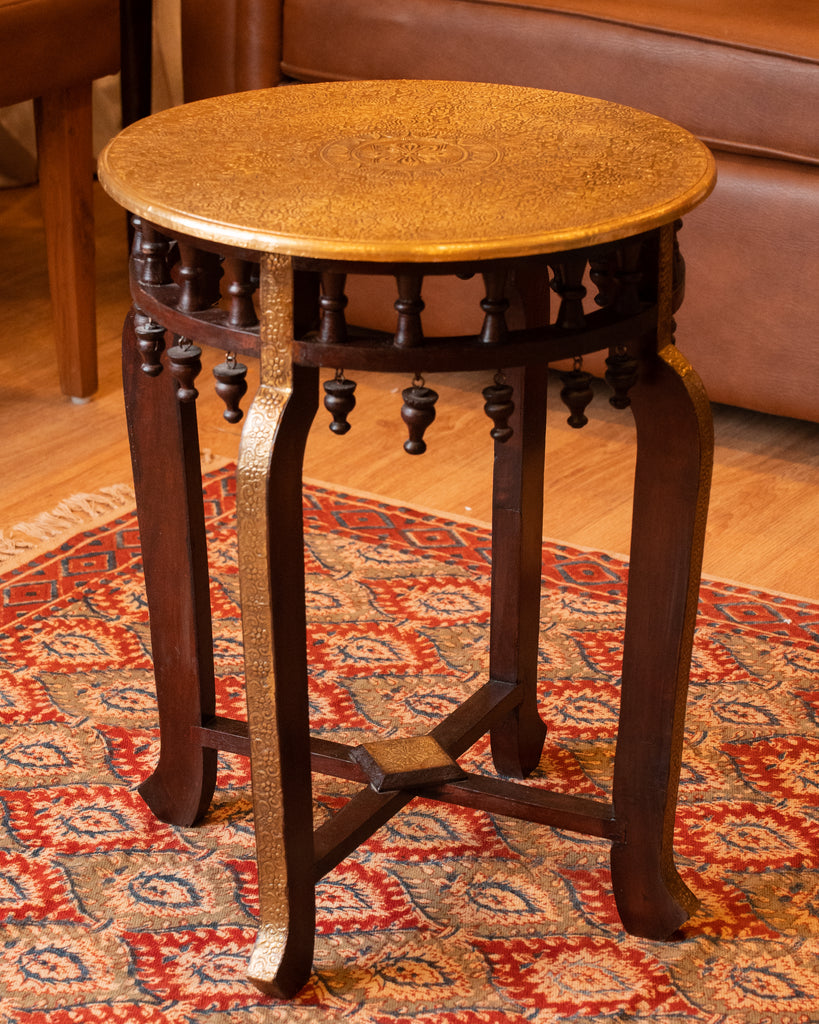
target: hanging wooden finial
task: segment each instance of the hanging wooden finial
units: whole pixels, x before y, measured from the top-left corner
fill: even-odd
[[[513,429],[509,426],[508,421],[515,408],[512,398],[513,388],[508,384],[502,371],[498,371],[495,376],[493,384],[484,388],[482,393],[485,400],[484,410],[487,416],[493,421],[494,425],[490,432],[490,436],[496,441],[503,443],[509,440],[513,434]]]
[[[329,430],[339,435],[345,434],[351,429],[351,425],[347,422],[347,417],[356,405],[355,394],[356,382],[345,378],[343,369],[337,369],[334,378],[324,381],[323,386],[325,392],[324,405],[333,418]]]
[[[592,375],[582,369],[583,362],[581,357],[575,357],[572,371],[559,373],[564,386],[560,393],[560,397],[572,413],[567,419],[567,423],[574,428],[581,428],[589,421],[584,412],[594,395],[591,385]]]
[[[167,353],[171,372],[178,382],[177,399],[182,403],[195,401],[198,396],[198,392],[194,385],[194,381],[202,369],[201,358],[201,349],[195,345],[187,338],[179,337],[176,345],[169,349]]]
[[[434,407],[439,396],[434,390],[426,387],[423,378],[417,373],[411,386],[403,390],[402,395],[404,403],[401,410],[402,418],[409,429],[409,437],[403,446],[405,451],[410,454],[421,454],[426,451],[426,444],[423,437],[425,431],[435,418],[436,412]]]
[[[134,315],[134,331],[137,338],[138,348],[142,358],[141,369],[147,376],[154,377],[158,376],[162,371],[161,355],[165,347],[165,328],[139,309],[135,308]]]
[[[213,370],[213,374],[216,380],[215,390],[226,406],[223,416],[229,423],[237,423],[243,418],[243,413],[238,404],[247,391],[247,366],[237,361],[234,352],[228,352],[223,363],[218,364]]]

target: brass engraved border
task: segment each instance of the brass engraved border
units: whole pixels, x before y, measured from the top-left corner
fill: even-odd
[[[262,257],[260,290],[261,306],[261,384],[248,413],[241,440],[237,469],[237,500],[240,584],[248,713],[251,742],[251,759],[261,918],[260,932],[250,957],[249,976],[262,982],[272,982],[282,962],[289,933],[288,908],[288,871],[285,851],[280,746],[276,700],[272,617],[269,591],[270,561],[267,527],[267,491],[271,454],[285,407],[292,393],[292,369],[293,275],[291,258],[271,253]]]

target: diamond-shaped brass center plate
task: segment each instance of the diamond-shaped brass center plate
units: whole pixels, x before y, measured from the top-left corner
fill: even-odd
[[[432,736],[425,735],[416,737],[399,737],[371,742],[352,749],[349,756],[362,767],[375,791],[412,788],[437,784],[465,777],[465,773]]]

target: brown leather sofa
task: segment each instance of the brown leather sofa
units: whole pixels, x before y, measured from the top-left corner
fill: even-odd
[[[814,336],[819,317],[819,11],[816,0],[499,0],[182,0],[183,61],[186,99],[272,85],[288,79],[307,81],[358,78],[437,78],[511,83],[599,96],[650,111],[685,126],[713,147],[720,178],[713,196],[687,219],[681,238],[688,269],[686,300],[679,314],[677,342],[702,375],[713,401],[819,422],[819,344]]]

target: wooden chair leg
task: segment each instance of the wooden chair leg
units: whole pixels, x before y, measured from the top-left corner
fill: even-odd
[[[121,80],[122,127],[127,126],[151,113],[152,47],[152,26],[153,0],[120,0]]]
[[[492,582],[489,678],[519,685],[523,699],[513,712],[490,730],[494,764],[498,771],[521,779],[532,772],[539,762],[547,730],[537,712],[537,680],[540,597],[542,570],[542,525],[547,366],[507,371],[507,381],[513,388],[515,411],[509,420],[514,432],[507,442],[496,442],[493,488]]]
[[[40,185],[48,258],[50,289],[54,316],[58,366],[61,390],[74,399],[86,399],[97,390],[95,283],[95,252],[93,198],[92,95],[89,83],[51,92],[37,99],[35,104]]]
[[[630,397],[637,427],[637,456],[627,610],[623,658],[621,704],[613,784],[614,814],[624,827],[625,841],[612,845],[611,864],[614,891],[623,926],[632,934],[657,940],[668,939],[689,917],[698,902],[679,876],[673,861],[673,838],[688,681],[698,597],[713,448],[711,409],[699,379],[673,345],[667,345],[652,361]]]

